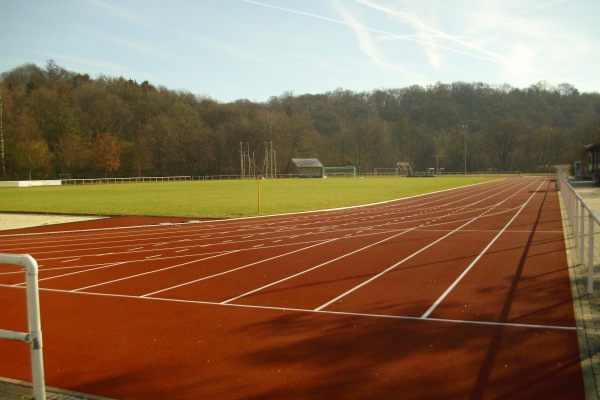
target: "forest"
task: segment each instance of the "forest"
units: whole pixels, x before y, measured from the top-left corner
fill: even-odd
[[[525,88],[464,82],[438,83],[426,87],[415,85],[403,88],[375,89],[369,92],[354,92],[341,88],[321,94],[297,94],[285,92],[260,103],[242,99],[229,103],[221,103],[210,98],[120,77],[96,76],[68,71],[50,59],[43,68],[29,63],[0,74],[0,135],[2,180],[111,177],[241,175],[244,155],[256,164],[256,173],[261,174],[264,159],[269,154],[275,157],[278,174],[295,174],[292,158],[317,158],[326,166],[355,166],[358,173],[369,174],[376,168],[395,168],[397,162],[409,162],[414,172],[437,166],[448,172],[499,172],[504,171],[551,172],[554,165],[569,164],[580,159],[583,145],[600,141],[600,93],[581,93],[569,83],[555,85],[542,81]]]

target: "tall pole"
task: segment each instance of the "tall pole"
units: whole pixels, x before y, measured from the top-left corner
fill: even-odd
[[[467,135],[468,125],[462,125],[462,127],[464,130],[464,173],[466,176],[467,172],[467,152],[466,141]]]
[[[241,165],[241,177],[244,178],[245,176],[245,164],[244,159],[243,144],[244,143],[240,142],[240,147]]]
[[[3,109],[2,94],[0,90],[0,155],[2,170],[2,176],[6,178],[5,163],[4,139],[3,130]]]

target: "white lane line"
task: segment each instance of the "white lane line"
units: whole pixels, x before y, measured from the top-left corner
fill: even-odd
[[[226,304],[259,291],[263,290],[267,288],[280,283],[294,278],[307,273],[316,269],[349,256],[397,237],[405,234],[417,228],[412,228],[399,233],[386,238],[374,243],[332,259],[320,264],[300,272],[258,288],[240,295],[221,302],[221,304]]]
[[[275,256],[238,267],[215,274],[194,280],[170,287],[159,290],[154,292],[145,294],[139,297],[148,297],[158,293],[164,292],[191,284],[206,280],[227,274],[247,268],[251,266],[255,265],[269,261],[302,251],[325,244],[338,240],[339,238],[329,239],[329,240],[295,250]]]
[[[364,286],[379,278],[395,268],[400,265],[409,260],[433,246],[458,231],[465,226],[475,221],[478,217],[467,222],[453,230],[426,246],[408,256],[384,270],[358,285],[336,297],[333,299],[314,309],[314,311],[319,311]]]
[[[126,261],[122,262],[118,262],[112,263],[98,267],[90,269],[87,269],[69,273],[43,278],[38,279],[39,282],[50,280],[63,277],[70,276],[82,273],[85,273],[112,267],[121,265],[126,263]],[[24,285],[27,283],[25,282],[21,282],[23,283],[15,284],[14,286]]]
[[[315,311],[319,311],[366,285],[379,278],[400,265],[426,250],[475,221],[482,217],[483,214],[469,220],[460,226],[426,246],[396,263],[374,276],[360,284],[352,288],[333,299],[316,308]],[[489,209],[490,211],[508,200],[526,188],[523,188],[495,205]],[[527,202],[532,198],[530,198]]]
[[[71,292],[75,292],[116,282],[122,281],[163,271],[172,269],[191,264],[215,258],[234,253],[241,250],[232,250],[234,251],[225,252],[208,257],[206,257],[199,259],[195,259],[190,261],[159,269],[133,275],[131,275],[121,278],[92,285],[71,290]]]
[[[470,264],[457,278],[437,300],[433,304],[420,318],[426,319],[439,305],[477,263],[490,248],[520,214],[537,192],[534,192],[524,204],[520,208],[505,226],[497,234]]]
[[[60,289],[40,288],[40,291],[44,291],[62,293],[69,293],[75,295],[97,296],[115,298],[123,298],[176,303],[183,303],[214,306],[234,307],[250,309],[254,309],[297,312],[303,313],[327,315],[342,315],[354,317],[377,318],[397,320],[405,320],[426,323],[440,323],[490,326],[507,327],[529,329],[555,330],[575,331],[584,329],[582,327],[572,326],[548,325],[527,324],[504,322],[463,320],[458,320],[434,318],[423,319],[419,317],[409,316],[347,312],[328,310],[319,310],[319,311],[308,309],[253,305],[234,303],[225,304],[207,301],[179,299],[166,298],[160,297],[147,297],[119,294],[88,292],[73,292]],[[12,285],[0,284],[0,287],[11,288]]]

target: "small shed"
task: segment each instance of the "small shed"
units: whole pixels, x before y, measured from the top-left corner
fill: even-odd
[[[584,179],[590,179],[596,181],[596,183],[600,184],[600,144],[595,143],[591,144],[585,145],[581,155],[581,165],[582,175]]]
[[[291,159],[297,168],[298,172],[298,176],[301,178],[322,178],[324,175],[324,167],[318,159],[314,158],[306,158],[302,159]]]

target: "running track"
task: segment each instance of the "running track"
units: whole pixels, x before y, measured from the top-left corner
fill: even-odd
[[[312,213],[222,221],[186,221],[181,219],[137,220],[128,218],[51,226],[40,229],[0,232],[0,253],[31,253],[39,262],[46,383],[51,386],[123,399],[303,399],[308,398],[339,399],[585,399],[559,204],[555,181],[537,178],[515,178],[368,206]],[[0,264],[0,328],[26,331],[23,272]],[[0,376],[30,381],[27,344],[0,340]],[[106,226],[150,221],[152,225],[114,229]]]

